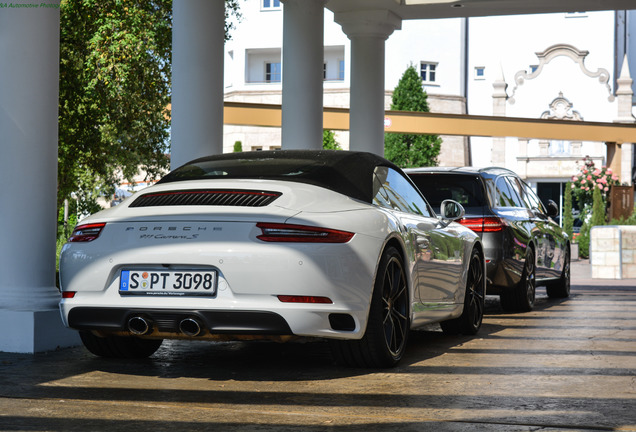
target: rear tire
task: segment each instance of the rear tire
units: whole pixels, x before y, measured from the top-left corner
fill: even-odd
[[[334,356],[337,362],[346,366],[355,367],[385,368],[395,366],[401,359],[405,349],[410,327],[409,294],[404,270],[402,257],[396,248],[388,247],[383,254],[377,273],[372,296],[366,330],[361,340],[331,340],[330,344]]]
[[[483,320],[485,300],[485,283],[483,262],[478,250],[473,250],[468,270],[463,311],[460,317],[439,323],[444,333],[449,334],[456,334],[475,335],[479,330]]]
[[[164,340],[160,339],[143,339],[135,337],[113,336],[99,337],[89,331],[80,331],[79,334],[82,342],[88,351],[97,356],[109,358],[125,358],[129,359],[136,358],[145,358],[155,353],[159,348]]]
[[[526,253],[526,257],[523,271],[521,279],[516,286],[500,295],[500,300],[503,310],[509,312],[527,312],[532,310],[534,306],[536,295],[536,264],[533,249],[529,247]]]
[[[549,282],[546,286],[546,290],[548,297],[553,298],[565,298],[569,297],[570,293],[570,250],[568,246],[565,251],[565,255],[564,266],[561,277],[558,281],[553,282]]]

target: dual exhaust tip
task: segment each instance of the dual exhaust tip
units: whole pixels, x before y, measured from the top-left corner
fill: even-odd
[[[151,334],[153,330],[153,322],[148,318],[141,316],[134,316],[128,319],[127,326],[128,330],[133,334],[139,336]],[[178,327],[179,332],[189,337],[195,337],[201,335],[203,332],[203,328],[199,320],[195,318],[189,317],[180,321]]]

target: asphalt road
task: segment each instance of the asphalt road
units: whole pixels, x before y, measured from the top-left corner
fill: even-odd
[[[506,314],[500,311],[497,298],[488,298],[487,315],[478,337],[445,337],[437,326],[412,333],[406,357],[398,368],[387,370],[346,369],[333,364],[327,345],[320,342],[280,344],[265,342],[235,343],[207,343],[167,342],[148,361],[111,361],[90,356],[82,347],[35,355],[0,353],[0,431],[9,431],[236,431],[429,431],[636,431],[636,281],[602,281],[589,279],[587,262],[574,263],[572,296],[566,300],[549,300],[540,287],[535,311],[523,314]]]

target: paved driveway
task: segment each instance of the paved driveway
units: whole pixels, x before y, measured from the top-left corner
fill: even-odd
[[[478,337],[446,337],[436,326],[413,334],[402,366],[389,370],[364,370],[335,367],[325,344],[315,342],[302,344],[248,343],[201,343],[167,342],[149,361],[110,361],[93,357],[81,348],[36,355],[0,354],[0,430],[89,431],[233,431],[330,430],[355,431],[549,431],[636,430],[636,281],[591,281],[586,262],[573,264],[574,283],[572,296],[564,301],[548,300],[541,288],[535,312],[520,314],[503,314],[495,298],[489,298],[484,326]]]

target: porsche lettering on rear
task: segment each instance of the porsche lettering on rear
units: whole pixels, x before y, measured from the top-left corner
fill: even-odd
[[[137,231],[141,232],[154,231],[205,231],[209,228],[198,226],[200,227],[188,226],[180,227],[174,226],[170,226],[166,227],[162,226],[139,226],[141,227],[128,226],[125,231]],[[214,227],[212,231],[219,231],[223,229],[220,227]]]

